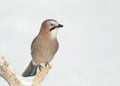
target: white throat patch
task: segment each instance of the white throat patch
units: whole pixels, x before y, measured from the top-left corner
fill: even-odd
[[[57,28],[51,31],[51,38],[56,38],[57,34],[57,30],[59,30]]]

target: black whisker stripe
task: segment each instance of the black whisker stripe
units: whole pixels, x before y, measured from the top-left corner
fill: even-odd
[[[50,29],[50,31],[54,30],[56,27],[54,27]]]

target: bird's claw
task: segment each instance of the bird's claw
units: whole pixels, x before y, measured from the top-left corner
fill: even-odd
[[[43,70],[41,69],[45,68],[41,65],[39,65],[39,70]]]
[[[51,68],[51,65],[48,63],[46,63],[45,66],[45,68]]]

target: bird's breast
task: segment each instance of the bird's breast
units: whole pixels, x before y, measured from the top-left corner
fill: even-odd
[[[54,56],[58,49],[58,44],[57,39],[49,39],[41,38],[37,38],[33,40],[31,48],[31,52],[33,60],[37,63],[39,63],[50,62]]]

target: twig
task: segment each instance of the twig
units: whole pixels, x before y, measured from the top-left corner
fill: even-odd
[[[31,85],[26,85],[24,80],[21,80],[19,76],[13,71],[9,64],[4,58],[5,57],[0,56],[0,76],[2,77],[8,82],[9,86],[40,86],[42,82],[45,78],[51,68],[50,64],[49,66],[48,64],[47,66],[42,68],[39,70],[38,71],[34,78],[33,79],[33,83],[32,81]]]

